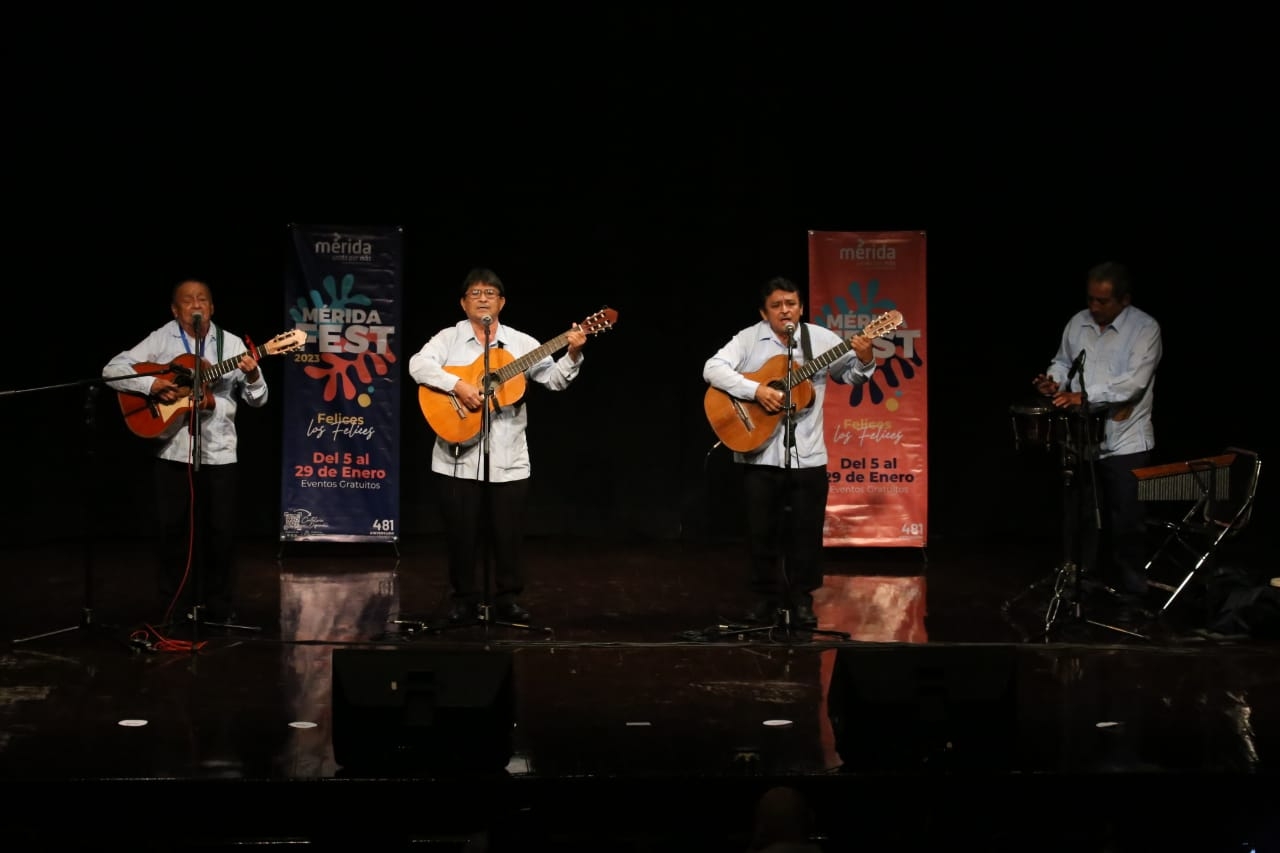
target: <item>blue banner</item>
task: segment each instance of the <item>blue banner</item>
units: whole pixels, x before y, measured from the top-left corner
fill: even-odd
[[[307,345],[289,356],[284,372],[282,479],[280,541],[398,541],[400,529],[399,497],[401,378],[398,332],[401,325],[403,229],[397,226],[374,227],[290,225],[290,261],[286,273],[285,311],[294,326],[307,332]]]

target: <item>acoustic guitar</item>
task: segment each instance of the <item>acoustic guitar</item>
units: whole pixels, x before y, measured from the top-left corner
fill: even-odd
[[[710,425],[722,443],[731,450],[743,453],[753,452],[767,442],[777,429],[782,411],[769,413],[756,401],[738,399],[713,386],[709,386],[704,396],[704,409]],[[852,350],[851,341],[845,341],[801,365],[789,365],[785,355],[778,355],[768,360],[760,370],[742,375],[785,392],[790,385],[792,409],[798,411],[812,404],[814,393],[810,379],[819,370],[828,366]],[[901,326],[904,321],[900,312],[895,310],[876,317],[856,337],[874,338],[884,336]]]
[[[116,392],[127,428],[141,438],[169,438],[180,428],[194,405],[193,390],[197,358],[191,354],[183,354],[167,364],[140,362],[132,366],[136,374],[162,377],[180,386],[180,397],[172,402],[164,402],[150,395],[127,391]],[[306,344],[307,334],[303,329],[295,329],[276,336],[260,348],[250,345],[248,354],[258,361],[264,356],[284,353],[299,349]],[[218,379],[237,366],[242,356],[238,355],[215,364],[200,359],[200,375],[202,388]],[[214,409],[214,394],[204,392],[201,396],[201,411]]]
[[[486,382],[483,354],[469,365],[443,367],[449,372],[483,391],[492,409],[513,405],[523,398],[527,385],[524,372],[544,358],[567,346],[568,331],[517,358],[502,348],[491,348],[489,354],[490,372]],[[465,444],[478,435],[481,428],[482,410],[472,411],[462,404],[452,392],[442,392],[424,385],[419,385],[419,402],[423,415],[434,432],[445,441],[456,444]],[[587,335],[597,335],[611,329],[617,320],[617,310],[605,308],[587,317],[578,325]]]

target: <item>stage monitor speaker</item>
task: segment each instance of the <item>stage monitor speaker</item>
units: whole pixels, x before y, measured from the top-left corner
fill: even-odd
[[[828,694],[828,713],[843,770],[1009,770],[1015,759],[1018,739],[1015,649],[1011,646],[969,646],[913,644],[894,645],[839,648]]]
[[[482,774],[504,770],[512,757],[515,710],[512,654],[485,650],[444,651],[415,648],[342,648],[332,651],[332,742],[335,761],[346,770],[369,769],[384,772]]]

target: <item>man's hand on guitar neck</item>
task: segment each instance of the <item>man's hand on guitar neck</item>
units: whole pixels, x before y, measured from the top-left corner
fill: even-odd
[[[850,346],[856,355],[860,363],[865,365],[871,363],[874,357],[872,340],[864,335],[860,334],[850,339]]]
[[[252,382],[256,382],[260,376],[260,373],[257,361],[248,351],[240,356],[237,366],[246,376],[247,381]]]
[[[566,333],[566,337],[568,344],[568,354],[575,363],[579,360],[581,350],[586,345],[587,336],[580,324],[574,323],[570,331]]]

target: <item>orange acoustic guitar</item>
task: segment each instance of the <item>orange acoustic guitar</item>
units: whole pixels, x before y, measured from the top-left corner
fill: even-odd
[[[518,358],[501,348],[491,348],[489,355],[490,375],[485,383],[483,354],[468,366],[445,366],[444,369],[476,387],[486,391],[491,406],[498,407],[514,405],[524,396],[527,384],[524,372],[542,359],[566,346],[569,340],[566,332]],[[423,415],[434,432],[445,441],[456,444],[464,444],[478,435],[481,429],[482,411],[472,411],[462,404],[453,393],[439,391],[420,384],[419,402]],[[578,324],[582,331],[589,335],[599,334],[613,327],[617,319],[617,310],[605,308],[588,317]]]
[[[120,390],[117,394],[126,425],[134,434],[144,438],[168,438],[180,428],[193,405],[192,394],[196,357],[191,354],[184,354],[167,364],[140,362],[132,366],[137,374],[162,377],[182,387],[180,398],[168,404],[151,396]],[[257,361],[265,355],[281,354],[301,348],[306,343],[307,333],[300,328],[275,336],[261,348],[249,346],[249,354]],[[239,355],[215,364],[200,360],[202,386],[213,382],[237,366],[242,356]],[[208,410],[214,408],[214,396],[210,393],[202,394],[201,409]]]
[[[738,399],[711,385],[704,396],[704,409],[710,425],[722,443],[731,450],[743,453],[753,452],[767,442],[776,430],[782,411],[769,413],[756,401]],[[768,360],[760,370],[742,375],[785,392],[790,382],[792,408],[796,411],[807,407],[813,402],[814,392],[810,379],[819,370],[833,363],[852,349],[851,341],[845,341],[811,360],[788,371],[787,356],[779,355]],[[901,313],[895,310],[881,315],[870,322],[858,336],[871,339],[891,333],[904,322]]]

